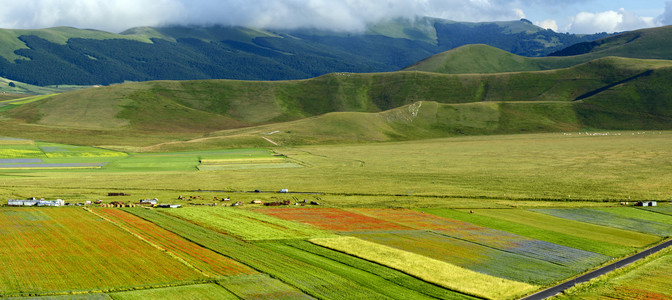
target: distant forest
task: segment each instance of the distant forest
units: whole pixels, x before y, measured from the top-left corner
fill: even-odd
[[[276,33],[277,37],[257,37],[245,42],[231,40],[209,41],[199,38],[177,37],[174,42],[158,38],[152,39],[153,44],[124,39],[111,39],[103,40],[72,38],[64,45],[53,43],[36,36],[26,35],[18,37],[30,48],[15,50],[16,54],[27,58],[11,62],[0,56],[0,76],[35,85],[58,85],[69,84],[78,85],[109,84],[127,81],[207,79],[280,80],[310,78],[333,72],[375,72],[396,71],[432,55],[467,44],[484,43],[522,56],[542,56],[579,42],[591,41],[607,35],[603,34],[587,36],[557,33],[541,29],[536,32],[507,33],[506,28],[493,23],[474,26],[457,23],[444,24],[435,23],[437,43],[433,44],[421,39],[397,38],[373,34],[359,34],[347,35],[303,32],[299,31]],[[217,27],[218,31],[238,29]],[[556,46],[549,47],[549,42]]]

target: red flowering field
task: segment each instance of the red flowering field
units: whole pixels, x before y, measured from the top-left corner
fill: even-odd
[[[238,262],[189,241],[150,222],[136,216],[117,209],[107,208],[95,209],[95,211],[114,222],[123,226],[132,232],[158,246],[170,252],[184,260],[209,276],[222,276],[244,274],[254,274],[258,272]]]
[[[204,277],[196,271],[116,226],[87,211],[77,208],[2,208],[0,212],[0,279],[0,296],[25,295],[32,293],[39,293],[59,291],[97,291],[104,289],[127,288],[196,280]]]
[[[344,232],[363,231],[386,230],[409,230],[412,228],[384,220],[341,209],[331,208],[270,208],[268,209],[258,209],[259,212],[286,220],[295,221],[312,225],[327,230]]]

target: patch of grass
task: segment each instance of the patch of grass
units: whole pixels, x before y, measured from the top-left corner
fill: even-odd
[[[116,300],[137,299],[154,299],[158,300],[165,299],[209,299],[216,300],[220,299],[225,300],[234,300],[239,298],[224,288],[216,284],[199,284],[197,285],[191,285],[171,287],[140,290],[124,292],[112,293],[109,294],[111,298]]]
[[[283,299],[289,300],[298,299],[315,299],[278,280],[265,275],[252,275],[250,276],[238,276],[218,281],[218,284],[237,296],[235,299]]]
[[[561,233],[592,240],[628,247],[639,248],[647,246],[660,240],[658,237],[638,232],[596,225],[557,217],[537,212],[519,209],[487,209],[483,210],[479,209],[475,209],[473,213],[489,217],[513,222],[533,227]]]
[[[578,208],[570,208],[566,209],[534,209],[534,211],[562,218],[588,223],[644,233],[664,237],[672,235],[672,224],[667,224],[621,215],[608,212],[610,211]]]
[[[616,215],[627,218],[631,218],[644,220],[671,225],[672,225],[672,216],[667,215],[658,213],[658,207],[607,207],[603,208],[591,208],[591,210],[596,210]],[[668,208],[669,207],[663,207],[663,209]]]
[[[266,242],[256,244],[274,252],[282,254],[295,259],[340,275],[376,291],[393,299],[434,299],[418,291],[411,290],[388,281],[376,275],[333,260],[329,258],[299,249],[291,246],[291,244],[276,242]]]
[[[433,297],[441,299],[470,299],[471,297],[457,292],[442,288],[397,270],[366,260],[327,248],[316,245],[307,241],[293,240],[286,240],[281,243],[300,250],[304,253],[310,253],[353,268],[367,272],[388,281],[387,285],[393,283],[424,294]]]

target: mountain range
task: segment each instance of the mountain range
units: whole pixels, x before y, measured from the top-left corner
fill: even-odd
[[[233,147],[266,147],[272,144],[291,145],[410,140],[465,135],[502,134],[591,130],[671,130],[672,123],[672,54],[668,49],[672,27],[661,27],[623,33],[590,42],[576,44],[545,57],[525,57],[483,44],[465,45],[427,58],[398,71],[361,73],[335,72],[307,79],[267,81],[233,80],[170,80],[135,82],[75,90],[58,94],[12,100],[11,94],[0,97],[0,125],[3,135],[72,144],[101,146],[128,151],[165,151]],[[147,27],[144,36],[154,35],[153,43],[173,43]],[[201,39],[212,33],[209,29],[201,31]],[[245,36],[267,34],[263,32],[247,32]],[[511,24],[531,25],[521,20]],[[301,39],[287,36],[278,39]]]
[[[580,35],[558,33],[538,27],[526,20],[502,22],[469,23],[430,18],[419,18],[414,20],[398,19],[370,25],[365,32],[353,33],[303,29],[295,30],[267,30],[239,27],[212,26],[208,27],[180,26],[133,28],[117,34],[107,32],[63,27],[38,30],[0,30],[0,77],[35,85],[104,85],[129,81],[215,79],[267,80],[306,79],[334,72],[351,72],[355,73],[396,71],[438,53],[469,44],[487,44],[518,55],[534,57],[547,55],[577,43],[593,41],[608,34]]]

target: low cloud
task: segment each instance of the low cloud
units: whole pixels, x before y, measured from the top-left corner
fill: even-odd
[[[550,19],[549,20],[545,20],[538,22],[535,23],[535,25],[546,29],[550,29],[557,32],[558,30],[558,25],[556,21],[557,20]]]
[[[586,12],[581,12],[574,17],[569,27],[568,31],[573,33],[618,32],[632,30],[642,28],[660,26],[660,22],[655,17],[643,17],[622,8],[617,11],[610,10],[608,11],[594,13]]]
[[[672,25],[672,1],[667,1],[666,4],[664,13],[658,18],[658,20],[661,24],[666,25]]]
[[[27,0],[23,1],[6,1],[0,11],[0,28],[43,28],[57,26],[71,26],[81,28],[93,28],[117,32],[136,26],[154,26],[174,24],[193,25],[235,25],[268,28],[288,29],[302,27],[339,30],[356,31],[365,29],[366,24],[396,17],[411,18],[418,16],[427,16],[462,21],[485,21],[518,19],[524,16],[523,11],[516,6],[517,1],[506,0],[310,0],[117,0]]]

